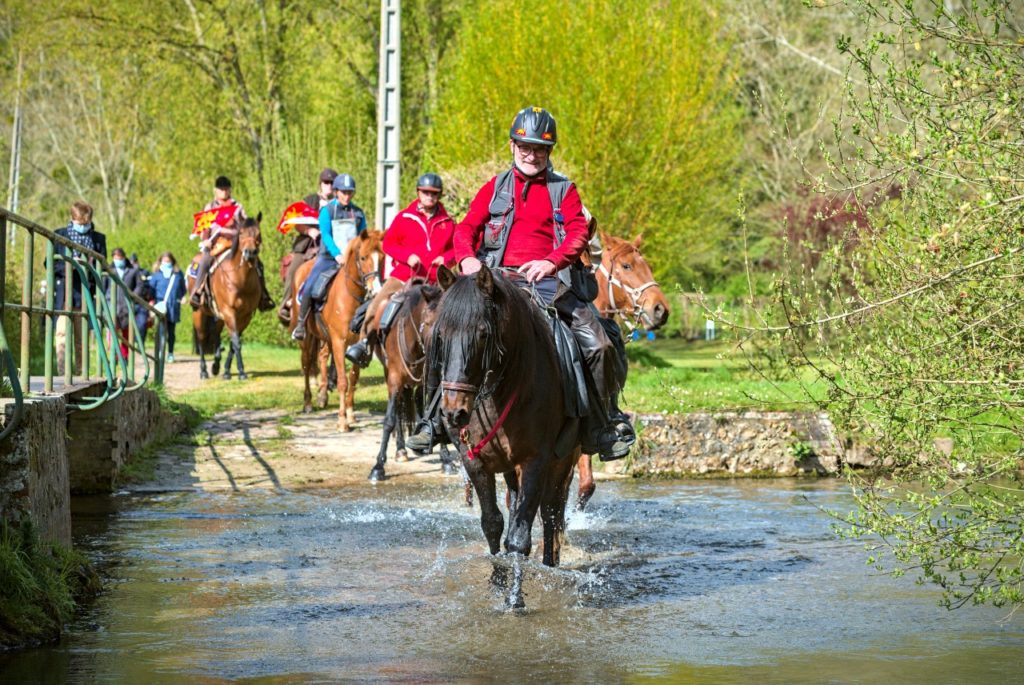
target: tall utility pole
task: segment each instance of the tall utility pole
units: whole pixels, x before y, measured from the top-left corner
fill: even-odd
[[[18,209],[18,194],[20,174],[21,133],[22,121],[21,90],[23,64],[22,55],[19,50],[16,87],[16,96],[12,137],[9,180],[7,196],[7,206],[9,210],[16,213]],[[10,227],[9,240],[13,245],[15,236],[15,227],[13,222]]]
[[[376,214],[377,229],[385,230],[399,211],[400,107],[400,0],[381,0],[381,15],[378,106],[378,160]]]

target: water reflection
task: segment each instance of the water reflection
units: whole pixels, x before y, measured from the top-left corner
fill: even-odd
[[[935,594],[908,581],[870,577],[858,546],[833,539],[819,506],[848,507],[845,496],[834,482],[756,481],[728,483],[602,483],[588,514],[571,516],[563,568],[527,567],[527,612],[520,617],[504,614],[502,597],[488,584],[491,571],[476,512],[464,509],[458,484],[360,488],[314,493],[171,494],[76,503],[77,543],[101,564],[109,588],[93,611],[76,622],[63,646],[0,657],[4,683],[159,682],[527,682],[1012,682],[1020,674],[1023,631],[1019,620],[1001,621],[1005,612],[973,609],[952,613],[937,608]]]

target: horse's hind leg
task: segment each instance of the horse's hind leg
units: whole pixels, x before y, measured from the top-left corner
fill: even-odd
[[[360,368],[353,363],[348,372],[348,382],[344,406],[347,420],[350,422],[355,422],[354,409],[354,398],[360,375]]]
[[[238,376],[239,380],[247,380],[248,376],[244,368],[242,353],[241,333],[232,333],[231,338],[231,344],[236,356],[237,360]]]
[[[221,366],[221,359],[223,350],[223,346],[219,342],[214,355],[214,359],[211,371],[213,376],[217,376],[219,374]]]
[[[560,562],[560,550],[565,527],[565,509],[572,478],[572,465],[562,474],[555,474],[548,480],[542,497],[541,510],[544,538],[543,563],[548,566],[558,566]],[[556,463],[554,467],[559,467],[561,463]]]
[[[574,509],[578,512],[583,512],[587,504],[595,492],[596,487],[593,475],[591,460],[591,456],[587,454],[581,454],[577,462],[577,469],[579,476],[579,480],[576,504]]]
[[[224,372],[222,378],[229,381],[232,377],[232,371],[231,369],[233,360],[235,353],[235,345],[232,333],[232,338],[229,343],[227,356],[224,368]]]
[[[204,380],[209,378],[209,375],[205,358],[205,354],[202,347],[199,347],[200,353],[199,355],[200,359],[200,378]]]

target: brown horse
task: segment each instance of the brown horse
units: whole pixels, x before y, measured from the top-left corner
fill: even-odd
[[[412,424],[417,417],[416,395],[423,386],[426,355],[425,341],[430,339],[442,290],[437,287],[420,282],[412,282],[403,292],[404,301],[378,351],[384,369],[388,391],[388,407],[383,423],[381,443],[376,463],[368,476],[373,483],[385,479],[385,466],[390,438],[394,432],[396,445],[395,461],[407,461],[404,439],[404,428]],[[443,472],[447,475],[455,474],[457,470],[446,444],[441,444],[440,455]],[[377,311],[378,320],[385,307],[380,306]]]
[[[219,373],[221,350],[221,334],[225,325],[230,333],[230,345],[223,375],[224,380],[230,380],[232,359],[237,357],[238,378],[245,381],[248,377],[243,364],[241,335],[251,321],[259,303],[262,291],[257,270],[257,263],[261,240],[259,224],[262,217],[261,212],[256,219],[248,218],[243,220],[234,239],[229,254],[209,276],[209,296],[203,307],[193,311],[194,346],[200,357],[200,378],[208,378],[205,355],[214,353],[213,376]],[[190,291],[193,278],[189,274],[188,278]]]
[[[649,266],[639,250],[642,242],[642,235],[629,242],[602,232],[600,236],[603,247],[602,260],[596,274],[598,285],[598,294],[594,303],[603,316],[610,318],[617,317],[632,329],[642,326],[652,331],[658,329],[667,322],[670,312],[667,300],[653,276]],[[582,512],[595,491],[595,486],[590,455],[583,454],[578,461],[577,467],[579,476],[576,510]]]
[[[339,398],[338,431],[349,431],[354,420],[354,396],[359,376],[359,368],[353,364],[351,371],[346,371],[344,354],[347,346],[357,341],[358,335],[350,331],[350,324],[355,311],[366,297],[378,291],[381,283],[380,272],[383,265],[382,232],[374,230],[365,230],[349,242],[344,252],[344,266],[330,285],[322,312],[310,312],[306,327],[306,335],[302,343],[302,363],[305,380],[304,413],[312,410],[310,376],[315,372],[314,361],[319,372],[318,407],[323,408],[327,403],[327,383],[329,359],[332,353],[338,366],[338,389]],[[296,271],[291,317],[291,331],[297,325],[299,310],[297,296],[317,260],[310,260]]]
[[[507,605],[511,608],[523,607],[521,559],[531,551],[531,528],[539,507],[543,524],[543,563],[553,567],[559,563],[565,506],[574,463],[579,455],[579,419],[567,416],[550,320],[530,300],[528,294],[508,279],[484,266],[475,276],[457,278],[444,267],[439,272],[439,281],[445,290],[428,350],[428,363],[439,370],[441,381],[441,412],[449,435],[458,439],[463,463],[476,491],[481,507],[481,525],[492,555],[497,554],[504,521],[497,504],[495,474],[502,474],[511,493],[508,529],[503,545],[511,555],[514,575]],[[501,584],[503,570],[496,565],[492,581]]]

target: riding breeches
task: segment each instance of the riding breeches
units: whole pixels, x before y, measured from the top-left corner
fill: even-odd
[[[328,255],[318,257],[314,265],[306,279],[301,291],[301,297],[304,299],[310,297],[313,293],[317,280],[324,272],[337,268],[337,263],[333,257]]]

